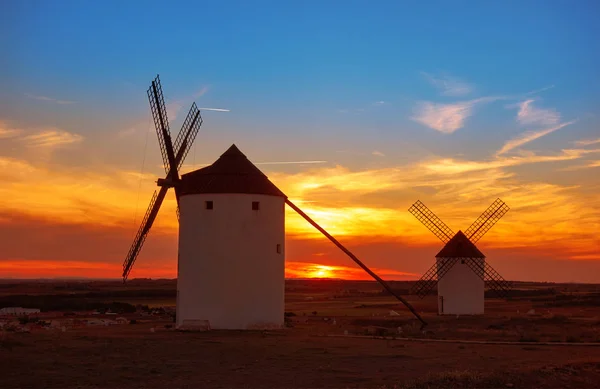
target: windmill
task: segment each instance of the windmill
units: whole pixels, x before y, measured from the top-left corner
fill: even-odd
[[[415,202],[408,210],[445,244],[441,250],[436,256],[436,261],[414,285],[413,292],[422,298],[430,292],[437,284],[438,296],[438,314],[484,314],[484,292],[486,279],[490,289],[500,296],[505,297],[511,285],[485,261],[485,256],[475,245],[510,208],[498,197],[487,210],[482,213],[464,233],[459,230],[456,234],[420,201]]]
[[[284,322],[285,262],[285,205],[289,206],[318,230],[380,284],[387,291],[406,306],[425,327],[425,322],[409,303],[345,247],[294,204],[233,144],[213,164],[180,176],[178,172],[202,122],[199,112],[194,103],[174,144],[171,141],[161,87],[158,76],[147,91],[167,176],[157,181],[160,191],[154,194],[140,228],[123,264],[123,279],[126,280],[145,240],[168,189],[174,187],[178,205],[179,226],[176,328],[251,329],[281,327]]]

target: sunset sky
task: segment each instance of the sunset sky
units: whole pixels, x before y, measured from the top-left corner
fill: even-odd
[[[442,244],[406,210],[419,198],[455,231],[466,229],[498,196],[512,208],[478,244],[492,266],[510,280],[600,282],[600,52],[598,48],[600,3],[596,1],[421,1],[315,1],[293,2],[239,1],[206,2],[28,1],[1,1],[0,10],[0,278],[63,277],[119,278],[123,261],[163,169],[145,89],[158,72],[161,78],[174,137],[192,103],[231,112],[203,111],[204,123],[183,168],[183,173],[210,164],[234,143],[293,201],[386,279],[416,279],[430,267]],[[288,277],[369,278],[311,226],[288,210],[286,256]],[[130,277],[176,277],[177,229],[174,194],[170,192]]]

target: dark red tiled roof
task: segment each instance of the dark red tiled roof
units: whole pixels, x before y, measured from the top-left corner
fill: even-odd
[[[442,249],[436,256],[436,258],[485,258],[485,255],[465,236],[463,232],[459,230],[455,235]]]
[[[227,151],[220,156],[218,160],[211,165],[186,174],[182,175],[180,185],[180,195],[207,193],[231,193],[262,194],[275,196],[288,197],[282,192],[253,164],[247,158],[234,144]]]

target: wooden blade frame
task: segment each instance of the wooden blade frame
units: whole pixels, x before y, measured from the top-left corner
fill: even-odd
[[[406,306],[422,324],[423,329],[427,324],[424,320],[408,302],[391,288],[387,282],[382,279],[370,269],[351,252],[306,214],[288,199],[286,197],[286,204],[289,206],[319,231],[340,249],[354,261],[358,265],[381,285],[387,291]]]
[[[180,169],[191,147],[189,147],[194,141],[203,122],[200,111],[197,107],[195,101],[191,107],[174,144],[174,150],[176,150],[176,159],[178,163],[177,169]]]
[[[122,276],[124,281],[126,280],[138,255],[143,244],[157,215],[161,205],[168,190],[168,187],[162,187],[158,193],[155,191],[139,229],[134,239],[134,241],[129,251],[123,264],[123,272]]]
[[[421,298],[424,298],[436,285],[438,280],[442,278],[454,265],[458,260],[458,258],[445,258],[445,261],[439,267],[437,260],[419,280],[415,284],[412,289],[412,293],[417,295]]]
[[[497,296],[502,297],[507,297],[508,293],[512,287],[512,284],[504,279],[487,261],[482,263],[473,258],[469,258],[464,261],[482,280],[487,281],[488,287],[490,290],[494,291]]]
[[[475,243],[497,223],[510,209],[502,200],[498,198],[492,204],[492,205],[481,214],[465,232],[465,234],[472,243]]]
[[[176,140],[175,149],[171,140],[169,126],[159,77],[157,76],[148,90],[148,96],[155,125],[165,169],[167,175],[165,179],[157,181],[161,187],[157,195],[155,191],[137,234],[123,264],[123,281],[125,282],[142,247],[169,188],[175,186],[177,203],[179,203],[179,197],[176,183],[180,180],[178,171],[189,151],[202,123],[201,113],[194,102],[184,122]],[[179,207],[176,214],[179,220]]]
[[[454,236],[454,232],[444,223],[428,208],[419,200],[407,210],[412,214],[420,221],[435,235],[444,243],[446,243]]]
[[[155,126],[165,170],[167,174],[175,167],[175,157],[171,138],[165,103],[159,76],[157,76],[147,91],[148,97]]]

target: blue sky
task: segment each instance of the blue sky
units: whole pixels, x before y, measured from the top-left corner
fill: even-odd
[[[600,102],[599,3],[595,1],[336,1],[270,2],[263,1],[177,2],[3,1],[0,5],[0,156],[5,159],[3,176],[10,177],[11,163],[41,173],[50,169],[65,180],[71,174],[96,174],[107,180],[118,172],[143,170],[147,174],[161,174],[160,157],[144,90],[158,72],[161,77],[174,133],[178,130],[192,100],[202,107],[227,108],[230,112],[203,112],[204,125],[186,164],[188,170],[211,162],[234,142],[255,162],[326,161],[313,164],[268,164],[260,167],[292,187],[294,180],[326,178],[335,169],[346,178],[367,170],[387,183],[396,180],[397,212],[405,212],[408,199],[422,194],[434,202],[480,201],[477,209],[501,192],[519,202],[537,191],[548,191],[554,207],[572,200],[589,213],[588,230],[600,225],[600,204],[589,199],[600,188],[597,171],[600,164]],[[344,197],[339,183],[330,182],[328,188],[301,196],[323,196],[323,208],[363,201],[367,195]],[[484,180],[467,190],[446,180],[451,175],[458,175],[457,182]],[[435,171],[427,186],[417,180],[419,175],[428,176]],[[153,181],[146,179],[143,188],[151,191]],[[137,179],[127,183],[137,190]]]

